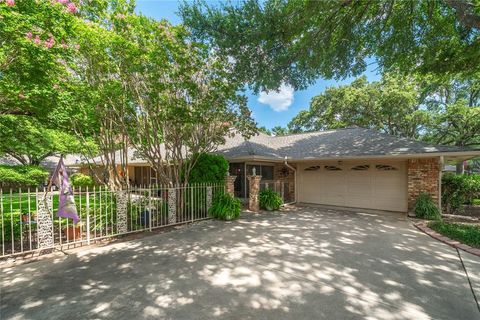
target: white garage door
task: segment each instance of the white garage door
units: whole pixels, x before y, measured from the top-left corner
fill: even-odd
[[[298,202],[341,206],[407,212],[407,179],[405,162],[385,162],[379,161],[367,162],[353,162],[306,164],[299,165],[297,172]]]

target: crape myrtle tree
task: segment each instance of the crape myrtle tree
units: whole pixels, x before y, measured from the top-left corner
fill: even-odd
[[[120,33],[126,40],[124,55],[126,63],[122,67],[122,81],[128,89],[130,101],[128,112],[123,118],[125,131],[128,131],[129,141],[135,148],[139,156],[147,160],[156,171],[159,182],[173,184],[188,183],[189,174],[195,163],[195,156],[213,151],[224,141],[226,136],[237,131],[247,137],[255,131],[255,124],[246,105],[246,98],[238,93],[239,84],[230,78],[231,70],[227,58],[212,53],[204,46],[189,40],[189,35],[182,26],[171,26],[165,21],[159,22],[140,15],[129,15],[124,17],[117,27]]]
[[[73,29],[78,20],[78,9],[75,3],[68,1],[9,0],[0,2],[0,156],[8,155],[23,164],[37,165],[45,158],[54,154],[78,151],[79,143],[68,130],[60,129],[67,116],[62,111],[66,104],[68,95],[68,69],[67,64],[76,53],[78,46],[72,39]]]
[[[256,90],[277,89],[283,82],[297,89],[306,87],[320,76],[326,78],[341,78],[358,75],[365,71],[369,59],[375,59],[384,72],[431,75],[449,79],[459,77],[470,78],[480,71],[480,7],[477,0],[445,0],[441,1],[415,0],[390,0],[386,1],[346,0],[321,1],[315,0],[244,0],[236,2],[225,2],[221,5],[212,5],[205,1],[185,2],[180,11],[184,23],[191,29],[194,36],[208,43],[221,54],[232,58],[235,63],[235,75]]]

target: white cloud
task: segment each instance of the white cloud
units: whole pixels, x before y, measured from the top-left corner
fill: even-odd
[[[265,91],[261,92],[258,100],[260,103],[269,105],[273,110],[279,112],[287,110],[294,100],[294,90],[292,87],[282,84],[279,89],[279,91],[269,91],[265,92]]]

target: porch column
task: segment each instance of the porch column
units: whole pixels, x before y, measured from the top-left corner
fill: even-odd
[[[249,210],[255,212],[259,212],[259,199],[260,183],[262,176],[258,176],[254,175],[255,176],[250,176],[248,177],[249,183]]]
[[[234,183],[237,177],[238,176],[234,176],[228,175],[227,177],[226,175],[225,182],[226,188],[226,192],[232,196],[234,196]]]

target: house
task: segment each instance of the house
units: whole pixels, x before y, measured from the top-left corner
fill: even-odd
[[[434,200],[440,204],[441,173],[445,163],[455,163],[480,156],[480,150],[464,149],[451,146],[439,146],[380,133],[374,130],[358,127],[272,137],[262,133],[246,140],[239,135],[227,138],[226,143],[218,148],[217,153],[224,155],[230,164],[230,176],[236,176],[234,187],[236,196],[247,199],[249,193],[247,177],[255,171],[256,175],[262,175],[262,186],[280,186],[278,189],[287,201],[316,204],[405,212],[411,209],[417,196],[424,191],[431,194]],[[155,181],[155,173],[144,160],[134,158],[134,150],[129,153],[129,179],[135,184],[147,184]]]

